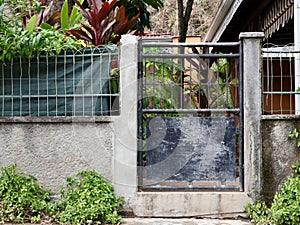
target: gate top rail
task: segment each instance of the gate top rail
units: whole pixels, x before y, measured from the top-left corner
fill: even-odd
[[[300,51],[298,50],[274,50],[262,49],[262,53],[300,53]]]
[[[166,43],[160,42],[162,43],[154,42],[148,42],[146,43],[142,43],[142,47],[220,47],[218,46],[230,47],[239,46],[240,44],[240,42],[219,42],[221,43],[214,42],[210,43],[208,42],[190,43],[172,43],[164,42]]]
[[[198,57],[205,58],[237,58],[241,55],[239,54],[151,54],[143,53],[142,56],[144,58],[200,58]]]
[[[185,114],[194,113],[203,113],[207,112],[218,113],[240,113],[240,109],[238,108],[231,109],[227,108],[225,109],[143,109],[142,112],[145,113],[149,114],[154,113],[158,114],[171,113],[178,113],[182,114],[187,113]]]

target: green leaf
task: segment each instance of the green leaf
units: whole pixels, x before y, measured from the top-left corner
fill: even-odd
[[[297,147],[300,147],[300,140],[298,140],[297,143]]]
[[[37,19],[36,15],[35,15],[31,17],[26,26],[26,30],[29,31],[29,32],[34,30],[35,28],[36,21]]]
[[[74,25],[78,23],[82,16],[79,12],[79,8],[77,4],[76,3],[73,7],[70,17],[69,26],[69,28],[73,27]],[[79,3],[82,4],[84,0],[78,0]]]
[[[50,30],[48,29],[53,29],[53,28],[50,24],[46,23],[41,23],[41,28],[43,29]]]
[[[240,85],[239,84],[239,79],[237,78],[235,78],[231,80],[231,84],[234,86]]]
[[[65,0],[61,10],[61,26],[63,30],[65,30],[69,29],[68,14],[68,0]]]

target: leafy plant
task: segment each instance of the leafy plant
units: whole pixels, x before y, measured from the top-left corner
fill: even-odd
[[[113,187],[104,180],[100,175],[93,171],[82,171],[78,173],[79,179],[75,179],[67,178],[67,188],[61,190],[62,200],[58,201],[51,201],[50,195],[50,191],[44,189],[36,183],[36,178],[30,175],[20,172],[16,165],[14,164],[6,167],[1,167],[0,182],[0,223],[11,222],[21,223],[30,222],[40,222],[45,220],[52,221],[63,224],[85,224],[89,223],[97,224],[108,223],[115,224],[120,222],[121,218],[117,212],[118,208],[123,202],[122,198],[118,198],[114,193]]]
[[[7,21],[13,25],[21,26],[25,29],[30,30],[34,27],[37,27],[44,23],[50,24],[52,26],[58,22],[60,17],[60,13],[61,12],[57,11],[52,14],[50,14],[52,6],[53,6],[54,0],[31,0],[25,1],[13,0],[3,1],[3,11],[8,11],[2,15],[5,15]]]
[[[299,133],[297,129],[296,128],[289,133],[288,138],[293,139],[294,137],[297,141],[297,145],[296,143],[297,147],[300,147],[300,139],[297,137],[299,137]]]
[[[197,76],[193,76],[189,74],[184,77],[185,84],[185,88],[193,101],[196,108],[217,108],[221,107],[226,108],[234,108],[236,103],[233,98],[232,92],[232,88],[238,86],[239,79],[231,76],[230,66],[230,62],[225,58],[219,58],[214,60],[214,61],[209,68],[209,62],[205,61],[205,59],[200,58],[198,59],[187,59],[191,66],[194,71],[197,71]],[[195,54],[201,54],[196,47],[192,47],[192,52]]]
[[[257,202],[255,205],[250,204],[250,203],[245,206],[245,210],[249,215],[254,223],[260,225],[266,224],[264,225],[270,224],[271,219],[270,216],[270,210],[265,203],[266,202],[258,201]]]
[[[68,224],[86,224],[91,223],[95,224],[108,223],[115,224],[121,222],[121,217],[117,214],[118,207],[122,204],[123,200],[115,195],[113,187],[104,180],[100,175],[93,171],[82,171],[77,174],[78,179],[67,178],[67,188],[61,190],[62,202],[57,207],[61,210],[56,215],[56,219],[59,223]]]
[[[25,58],[37,56],[43,52],[46,52],[50,55],[58,54],[65,49],[77,49],[81,47],[80,43],[70,37],[65,35],[63,31],[55,28],[49,24],[55,23],[56,19],[50,17],[51,22],[48,24],[42,22],[41,18],[45,18],[49,13],[49,7],[50,7],[46,1],[30,0],[31,1],[23,0],[20,1],[12,0],[2,2],[0,16],[0,60],[4,61],[7,60],[9,61],[16,57],[23,57]],[[24,27],[24,21],[26,21],[26,27]],[[40,26],[36,24],[41,22]],[[16,12],[14,13],[7,13],[9,12]],[[9,11],[5,11],[9,9]]]
[[[136,30],[140,33],[144,33],[145,28],[151,29],[151,25],[152,25],[150,18],[150,13],[149,9],[151,8],[155,10],[159,10],[163,5],[165,3],[161,0],[145,0],[147,1],[141,0],[134,0],[130,1],[126,0],[119,0],[117,4],[118,7],[122,6],[121,5],[125,6],[126,10],[126,15],[128,15],[129,19],[134,18],[139,12],[139,18],[134,28]]]
[[[300,164],[298,163],[292,166],[293,170],[294,168],[295,173],[290,176],[285,182],[280,192],[275,194],[272,205],[269,209],[264,202],[259,202],[255,205],[249,204],[245,207],[245,209],[252,219],[255,224],[275,224],[298,225],[300,222],[300,204],[299,206],[300,198]]]
[[[116,8],[115,7],[117,0],[113,0],[112,2],[104,2],[100,9],[97,5],[97,2],[94,0],[89,0],[88,2],[90,10],[85,9],[81,3],[77,0],[74,0],[83,16],[87,20],[87,24],[85,23],[81,23],[81,28],[77,29],[67,30],[66,33],[71,35],[78,39],[83,40],[89,45],[97,46],[109,43],[117,43],[120,39],[120,35],[128,32],[132,30],[138,19],[139,14],[129,20],[125,13],[125,7],[122,5]]]
[[[252,219],[255,224],[261,224],[268,225],[279,224],[296,225],[300,224],[300,204],[299,206],[300,198],[300,163],[295,163],[292,167],[294,174],[290,175],[284,184],[280,192],[276,193],[273,200],[272,204],[269,209],[264,202],[258,201],[255,205],[249,204],[246,205],[245,209]],[[299,134],[296,128],[287,135],[290,139],[294,138],[298,139]],[[299,140],[297,142],[297,147],[300,147]]]
[[[37,56],[42,53],[46,52],[50,55],[54,55],[59,53],[63,50],[71,49],[77,49],[82,45],[70,37],[65,36],[62,32],[54,29],[43,29],[39,31],[27,31],[17,27],[9,27],[4,31],[2,36],[0,30],[0,60],[4,61],[7,60],[11,60],[17,56],[26,58],[31,57]]]
[[[97,46],[110,43],[116,43],[120,40],[120,35],[131,31],[138,19],[139,14],[130,19],[125,15],[125,6],[115,7],[117,0],[115,0],[110,3],[106,2],[100,7],[97,6],[96,0],[92,0],[88,1],[90,9],[85,9],[82,4],[84,0],[75,0],[76,5],[74,5],[69,17],[68,0],[65,0],[61,12],[55,12],[51,17],[50,10],[54,0],[39,0],[9,0],[0,2],[0,58],[2,61],[11,60],[16,57],[23,57],[25,58],[37,56],[42,52],[46,52],[51,55],[58,54],[63,50],[68,49],[78,49],[85,45],[78,40],[86,41],[89,46],[93,45]],[[86,19],[86,23],[80,23],[82,19]]]
[[[30,175],[25,174],[20,172],[16,165],[13,164],[7,167],[1,167],[0,186],[0,222],[18,222],[16,223],[25,222],[39,222],[41,218],[47,214],[48,208],[48,204],[50,200],[50,192],[46,190],[42,189],[42,187],[36,183],[36,178]]]
[[[178,99],[176,99],[182,89],[179,85],[178,79],[179,79],[177,75],[180,70],[180,67],[169,60],[164,60],[163,62],[159,61],[153,61],[149,60],[143,63],[147,71],[145,79],[145,84],[151,84],[146,86],[143,95],[143,108],[166,109],[177,108],[179,103],[178,104]]]
[[[82,15],[79,11],[79,9],[77,5],[73,6],[72,10],[69,17],[68,0],[65,0],[61,10],[61,18],[60,16],[61,27],[64,31],[67,30],[74,28],[81,20],[82,19]],[[81,5],[82,4],[84,0],[80,0],[78,1]]]

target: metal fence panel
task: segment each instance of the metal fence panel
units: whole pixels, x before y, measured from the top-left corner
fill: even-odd
[[[36,58],[28,59],[19,58],[6,63],[2,65],[0,80],[0,104],[0,108],[1,116],[89,116],[110,115],[116,113],[118,109],[113,112],[112,105],[119,105],[114,101],[118,96],[118,66],[118,49],[111,50],[105,49],[90,49],[83,52],[69,52],[56,56],[51,56],[43,54]],[[112,71],[117,73],[113,75]]]
[[[240,61],[239,43],[216,44],[202,43],[193,44],[183,43],[176,44],[168,43],[140,43],[139,84],[139,188],[144,189],[219,189],[238,190],[242,189],[243,176],[241,156],[242,152],[240,133],[242,132],[242,120],[240,106],[241,102]],[[229,50],[221,53],[213,53],[209,50],[220,46],[225,47]]]
[[[290,47],[273,47],[269,48],[263,48],[262,52],[263,66],[262,84],[263,96],[263,115],[275,115],[288,114],[292,115],[295,114],[295,106],[296,96],[300,93],[295,86],[295,56],[299,55],[300,51],[295,51]]]

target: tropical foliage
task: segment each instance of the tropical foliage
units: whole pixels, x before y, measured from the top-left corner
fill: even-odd
[[[68,0],[65,0],[61,11],[56,11],[50,14],[53,4],[53,0],[48,1],[44,0],[12,0],[6,1],[0,0],[0,57],[1,61],[10,60],[15,57],[31,57],[39,55],[42,52],[46,52],[51,55],[58,54],[63,50],[68,49],[77,49],[88,46],[90,47],[113,43],[117,43],[120,39],[121,35],[135,30],[135,26],[138,20],[139,14],[136,14],[133,18],[129,18],[126,14],[125,6],[116,6],[117,0],[112,1],[111,3],[106,2],[101,5],[102,0],[94,0],[88,1],[90,9],[82,7],[83,0],[75,0],[76,3],[69,13]]]
[[[262,225],[284,224],[289,225],[298,225],[300,222],[300,208],[299,204],[300,200],[300,164],[298,163],[292,166],[295,173],[290,176],[285,182],[280,192],[276,193],[273,200],[271,207],[269,209],[264,202],[259,201],[254,205],[248,204],[245,208],[255,224]]]
[[[120,7],[115,7],[117,0],[114,0],[110,3],[105,1],[99,9],[95,1],[88,1],[90,10],[86,10],[83,6],[78,0],[74,0],[83,16],[86,19],[87,23],[81,23],[82,28],[78,29],[68,30],[65,32],[74,36],[78,39],[81,39],[88,43],[92,43],[95,47],[101,45],[111,42],[112,43],[117,43],[120,39],[120,35],[132,30],[138,19],[139,14],[129,20],[125,13],[125,8],[122,4]]]
[[[30,222],[35,223],[39,222],[65,224],[101,224],[105,223],[114,224],[118,224],[122,221],[118,211],[119,206],[123,203],[123,199],[116,196],[113,187],[102,178],[99,174],[94,171],[80,171],[75,179],[67,177],[67,186],[61,188],[61,198],[58,202],[51,199],[51,194],[49,190],[45,190],[42,186],[37,183],[37,179],[33,176],[20,171],[20,169],[14,164],[10,164],[12,165],[0,167],[0,223],[23,223]]]
[[[262,225],[284,224],[289,225],[296,225],[300,224],[300,204],[299,206],[300,198],[300,163],[297,163],[292,166],[294,173],[290,175],[284,183],[280,191],[275,194],[271,207],[268,207],[265,202],[259,201],[255,204],[246,204],[245,209],[255,224]],[[290,132],[288,136],[289,139],[296,139],[297,142],[296,145],[300,149],[300,145],[299,134],[297,128],[296,128]]]

